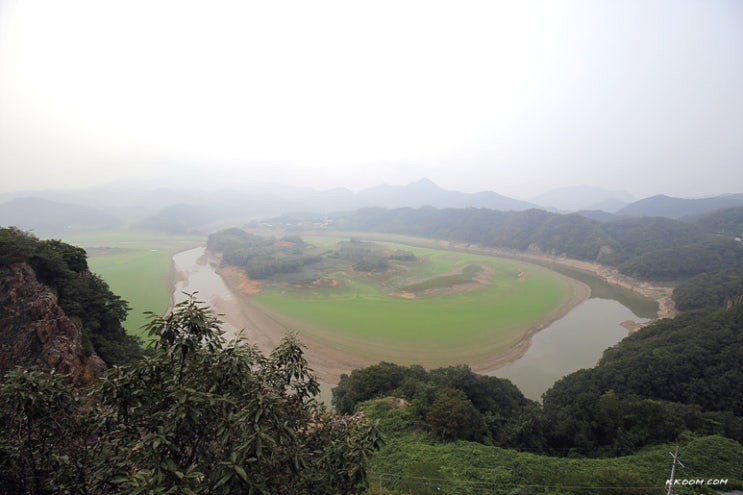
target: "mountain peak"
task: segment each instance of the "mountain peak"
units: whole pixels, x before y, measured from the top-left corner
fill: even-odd
[[[439,186],[429,179],[427,178],[422,178],[418,180],[407,185],[409,186],[406,187],[425,187],[430,188],[441,189]]]

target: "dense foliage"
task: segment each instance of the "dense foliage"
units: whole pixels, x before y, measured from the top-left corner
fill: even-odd
[[[225,342],[214,314],[190,298],[177,306],[176,311],[165,318],[154,316],[148,328],[157,341],[153,355],[127,366],[111,368],[91,389],[73,390],[60,377],[20,370],[4,375],[0,387],[0,486],[1,493],[98,493],[123,494],[146,493],[229,494],[233,493],[336,494],[358,493],[366,486],[366,468],[370,454],[381,445],[376,425],[360,416],[337,416],[327,413],[323,405],[314,399],[319,387],[307,366],[299,343],[290,336],[266,358],[256,348],[236,342]]]
[[[419,366],[406,367],[383,362],[363,369],[353,370],[350,375],[342,375],[338,386],[333,389],[333,404],[339,412],[352,413],[359,403],[377,398],[394,397],[410,404],[408,417],[397,426],[404,429],[421,428],[431,432],[437,438],[448,441],[462,439],[504,446],[530,446],[541,438],[537,403],[528,400],[509,380],[475,374],[466,366],[455,366],[427,371]]]
[[[701,228],[710,233],[723,236],[743,238],[743,207],[731,208],[721,209],[695,218],[693,222]]]
[[[57,295],[59,304],[67,316],[78,320],[81,324],[83,344],[89,353],[93,350],[109,365],[124,363],[140,357],[142,353],[140,345],[136,338],[128,335],[121,325],[126,316],[128,309],[127,303],[118,296],[112,293],[107,284],[98,276],[89,272],[86,252],[81,248],[70,245],[57,240],[40,240],[34,236],[14,228],[1,228],[0,233],[0,270],[14,263],[28,263],[34,270],[40,282],[50,287]]]
[[[636,278],[669,281],[687,279],[691,277],[711,271],[730,270],[743,267],[743,243],[734,240],[721,238],[699,243],[689,244],[677,247],[653,250],[635,257],[630,260],[619,265],[619,270]]]

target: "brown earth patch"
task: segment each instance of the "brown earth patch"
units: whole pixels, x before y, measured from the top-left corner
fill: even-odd
[[[473,282],[455,284],[447,287],[439,287],[422,290],[419,295],[428,296],[445,296],[461,294],[478,290],[491,285],[490,277],[495,274],[494,268],[487,264],[478,264],[479,272],[472,278]],[[469,264],[460,266],[436,276],[441,277],[462,274],[465,268],[473,265]],[[412,299],[416,298],[417,294],[412,292],[403,291],[388,294],[395,297],[402,297],[408,299]]]
[[[235,291],[242,295],[249,296],[258,294],[261,292],[262,282],[249,279],[242,271],[235,267],[220,267],[216,271],[227,283]]]
[[[390,296],[399,298],[412,300],[417,298],[416,294],[409,292],[393,292],[388,294]]]

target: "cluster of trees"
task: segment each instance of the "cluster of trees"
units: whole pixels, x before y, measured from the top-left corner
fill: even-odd
[[[319,262],[323,259],[318,254],[306,252],[308,246],[299,236],[287,236],[280,239],[270,238],[255,235],[236,228],[232,228],[209,235],[207,246],[211,251],[222,253],[224,264],[239,267],[252,279],[261,280],[269,278],[276,275],[299,272],[306,266]]]
[[[365,272],[384,272],[390,268],[390,264],[387,257],[378,254],[370,248],[370,244],[352,238],[349,242],[341,243],[338,249],[331,254],[332,257],[348,261],[351,263],[354,270]]]
[[[366,242],[352,237],[348,242],[340,243],[338,248],[328,255],[333,258],[345,260],[351,262],[354,270],[365,272],[383,272],[388,270],[391,266],[390,261],[411,262],[416,260],[415,254],[411,252],[398,249],[392,252],[385,251],[383,252],[374,243]]]
[[[319,387],[304,358],[300,344],[290,336],[267,357],[250,345],[225,341],[215,315],[192,298],[178,305],[175,311],[166,317],[153,316],[148,328],[156,343],[152,355],[126,366],[110,368],[102,378],[85,389],[73,388],[60,376],[19,369],[7,373],[0,381],[0,492],[42,494],[73,493],[147,494],[172,493],[205,494],[257,493],[318,494],[360,493],[366,486],[368,457],[380,446],[381,438],[376,424],[358,416],[331,415],[315,398]]]
[[[464,366],[427,371],[418,366],[404,367],[384,362],[344,375],[333,393],[333,403],[339,411],[352,412],[369,400],[390,397],[404,398],[409,404],[404,412],[389,409],[399,428],[425,430],[444,440],[464,439],[502,446],[535,449],[549,454],[616,455],[631,453],[646,445],[673,441],[685,432],[708,435],[719,434],[743,443],[743,371],[740,360],[743,355],[743,304],[727,309],[687,312],[672,320],[661,320],[637,332],[606,351],[597,367],[576,372],[560,380],[544,394],[543,407],[525,399],[518,389],[506,380],[474,374]]]
[[[106,283],[98,276],[89,271],[86,252],[81,248],[64,243],[58,240],[40,240],[31,234],[12,228],[0,228],[0,271],[15,263],[26,263],[32,267],[39,281],[52,289],[58,297],[58,303],[67,316],[81,322],[83,347],[89,354],[93,349],[109,365],[125,363],[141,357],[142,351],[139,340],[127,334],[122,325],[128,311],[128,304],[112,292]]]
[[[524,251],[531,250],[588,261],[596,261],[616,267],[624,273],[638,277],[659,280],[677,280],[712,271],[737,267],[743,259],[743,246],[738,239],[743,233],[743,208],[723,210],[685,221],[666,218],[623,218],[604,222],[576,214],[563,215],[539,210],[510,212],[482,209],[439,209],[424,207],[419,209],[405,208],[390,210],[379,208],[364,208],[352,213],[338,216],[333,220],[333,227],[342,230],[373,231],[406,234]]]
[[[340,413],[352,413],[358,405],[373,399],[391,397],[403,400],[406,406],[396,413],[396,423],[388,426],[398,430],[413,429],[425,430],[442,440],[471,440],[489,445],[529,447],[539,436],[537,421],[538,404],[529,400],[508,380],[475,374],[467,366],[461,365],[427,371],[418,365],[408,367],[383,362],[341,376],[338,386],[333,389],[333,404]]]
[[[383,253],[375,244],[353,238],[340,244],[337,250],[321,252],[306,243],[297,235],[286,236],[279,239],[255,235],[240,229],[232,228],[209,235],[207,246],[210,250],[222,253],[223,264],[239,267],[251,278],[258,280],[267,279],[281,274],[296,273],[327,260],[333,260],[334,264],[339,260],[349,263],[352,269],[363,272],[383,272],[389,269],[392,261],[406,262],[415,261],[416,257],[412,252],[401,250]]]

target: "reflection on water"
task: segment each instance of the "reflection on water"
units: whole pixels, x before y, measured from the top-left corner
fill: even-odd
[[[621,326],[622,322],[629,320],[643,322],[647,320],[637,316],[626,307],[615,300],[595,298],[591,298],[582,303],[561,319],[556,321],[533,337],[531,346],[525,355],[516,362],[490,373],[501,378],[509,378],[529,399],[540,400],[542,394],[558,379],[577,370],[594,366],[601,357],[605,349],[612,346],[628,335],[628,330]]]

